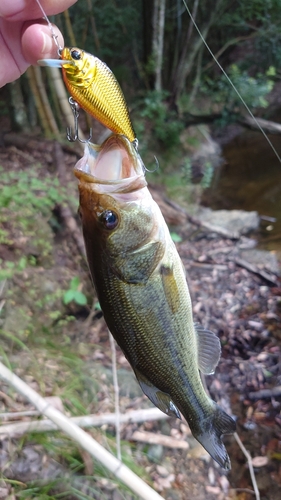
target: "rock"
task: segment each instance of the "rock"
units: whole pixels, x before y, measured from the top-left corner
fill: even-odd
[[[260,269],[265,269],[273,273],[278,274],[280,273],[280,269],[276,253],[270,252],[266,250],[252,249],[240,250],[241,258],[251,263],[256,265]]]
[[[2,499],[6,499],[8,498],[8,494],[9,492],[8,488],[6,488],[0,487],[0,498]]]
[[[238,238],[243,235],[255,230],[259,227],[259,221],[260,221],[258,213],[254,211],[249,212],[241,210],[213,210],[209,208],[204,207],[200,207],[197,216],[197,218],[203,222],[207,222],[213,225],[213,226],[217,226],[227,230],[228,232],[233,234],[233,237]]]
[[[161,461],[164,451],[164,447],[161,445],[150,445],[148,451],[147,456],[150,461],[154,463],[158,463]]]
[[[158,465],[157,464],[156,469],[158,473],[161,477],[165,477],[164,478],[169,476],[169,472],[165,467],[161,465]]]

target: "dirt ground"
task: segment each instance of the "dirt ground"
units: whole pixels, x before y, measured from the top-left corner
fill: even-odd
[[[190,222],[181,214],[181,225],[175,228],[182,240],[177,246],[186,270],[193,304],[195,321],[219,334],[222,345],[222,357],[215,374],[206,378],[206,384],[212,398],[237,419],[237,432],[246,448],[251,454],[261,500],[275,500],[281,496],[281,357],[281,280],[264,258],[248,267],[251,257],[251,242],[246,238],[232,240]],[[231,460],[232,470],[225,474],[194,440],[185,422],[175,419],[121,426],[125,452],[145,471],[146,478],[166,500],[251,500],[255,497],[246,459],[233,436],[226,436],[225,441]],[[51,448],[38,442],[33,435],[18,439],[9,436],[1,440],[0,461],[3,480],[0,486],[0,498],[57,498],[80,498],[131,499],[136,497],[120,488],[113,479],[97,470],[97,465],[81,450],[71,452],[79,455],[84,469],[70,471],[69,462],[58,453],[63,441],[55,432]],[[75,319],[61,328],[63,350],[67,344],[81,362],[76,374],[86,380],[77,391],[84,405],[84,412],[100,414],[114,410],[111,368],[111,352],[107,329],[99,311],[92,314],[89,308],[71,306],[60,310],[60,315],[72,315]],[[3,335],[2,358],[6,363],[8,358],[17,373],[46,396],[57,396],[67,413],[79,415],[79,405],[71,406],[70,396],[64,393],[63,386],[73,370],[70,362],[68,369],[63,368],[62,352],[52,336],[53,351],[38,339],[25,351]],[[39,269],[30,267],[8,279],[10,290],[21,290],[21,303],[25,301],[23,292],[29,279],[37,273],[43,282],[47,274],[51,283],[58,275],[63,283],[72,276],[78,274],[86,294],[93,294],[86,264],[79,248],[79,235],[76,226],[69,225],[69,213],[65,215],[59,206],[53,211],[61,224],[52,237],[52,262],[48,261],[46,268],[40,263]],[[75,155],[66,150],[62,153],[66,168],[59,173],[54,143],[50,141],[39,149],[26,141],[24,145],[9,145],[7,141],[0,149],[0,165],[6,170],[29,169],[30,163],[41,161],[43,175],[57,175],[76,190],[70,167],[76,162]],[[151,406],[134,381],[131,370],[119,348],[117,354],[120,389],[120,403],[122,412]],[[169,436],[188,443],[187,449],[168,448],[160,444],[152,445],[134,442],[133,435],[136,430]],[[10,391],[6,384],[0,384],[1,413],[32,410],[31,406],[19,396]],[[37,485],[54,481],[52,497],[46,496],[28,488],[37,481]],[[100,430],[87,430],[108,447],[105,435],[114,437],[114,429],[106,425]],[[13,256],[14,246],[6,243],[0,246],[0,255],[4,260]],[[32,355],[39,359],[40,373],[32,368]],[[4,319],[11,299],[3,293],[1,300],[5,300]],[[65,483],[77,489],[65,494]],[[48,325],[49,330],[57,327],[57,318]],[[79,224],[71,206],[70,215]],[[16,310],[20,307],[18,302],[12,305]],[[23,416],[25,422],[33,417]],[[31,317],[33,307],[28,305]]]

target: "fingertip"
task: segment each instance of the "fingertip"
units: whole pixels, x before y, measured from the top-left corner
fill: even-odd
[[[58,45],[56,43],[48,25],[38,23],[32,24],[27,25],[22,35],[22,48],[23,54],[26,60],[31,64],[36,64],[39,59],[52,58],[58,58],[58,46],[63,47],[64,43],[63,37],[61,33],[57,27],[53,26],[54,33],[57,37]]]

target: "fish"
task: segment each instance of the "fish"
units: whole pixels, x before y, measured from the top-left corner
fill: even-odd
[[[128,109],[123,93],[119,84],[113,73],[105,63],[95,56],[76,47],[63,47],[61,54],[61,59],[58,63],[62,68],[63,79],[68,90],[72,97],[79,105],[79,106],[113,132],[117,134],[125,135],[133,143],[136,139],[136,135],[133,128]],[[43,63],[47,64],[48,60],[44,60]]]
[[[99,146],[86,142],[84,155],[75,166],[74,173],[78,180],[81,219],[88,263],[93,282],[107,326],[129,362],[144,393],[156,407],[168,415],[181,418],[181,413],[188,423],[193,435],[216,461],[225,469],[230,470],[230,460],[222,440],[221,435],[235,433],[235,421],[208,397],[202,384],[200,372],[207,374],[213,373],[220,357],[220,341],[216,335],[193,322],[191,301],[184,268],[160,209],[149,192],[141,158],[131,143],[125,136],[113,134]]]

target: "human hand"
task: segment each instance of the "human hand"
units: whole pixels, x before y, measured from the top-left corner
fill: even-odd
[[[0,58],[0,87],[18,78],[27,69],[30,64],[36,64],[38,59],[51,58],[57,58],[57,47],[47,24],[42,18],[42,11],[35,0],[0,0],[0,45],[1,49]],[[63,11],[76,2],[76,0],[41,0],[42,6],[47,15],[54,15]],[[63,36],[56,26],[53,26],[54,31],[58,38],[59,45],[63,47]]]

